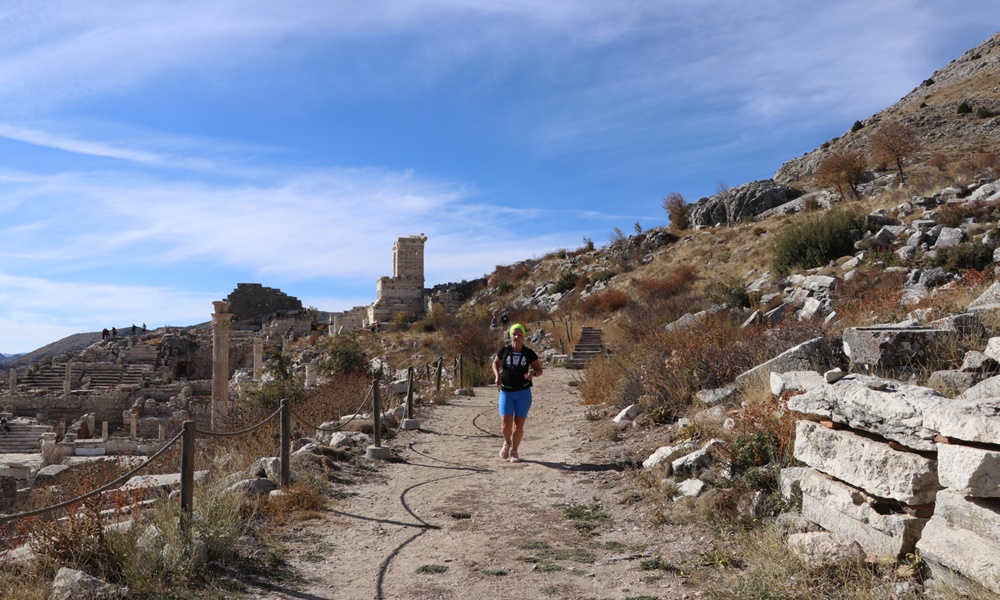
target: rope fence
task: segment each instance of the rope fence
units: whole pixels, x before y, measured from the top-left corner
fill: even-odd
[[[253,433],[278,418],[280,426],[279,456],[280,464],[280,486],[285,489],[290,483],[291,426],[293,417],[301,424],[317,431],[326,432],[337,432],[360,415],[370,400],[372,404],[373,440],[375,448],[382,448],[382,412],[381,385],[379,379],[375,379],[358,408],[348,420],[340,422],[334,427],[323,427],[313,424],[291,409],[290,400],[282,399],[279,408],[255,424],[240,430],[227,432],[199,429],[193,420],[184,421],[180,432],[170,439],[164,442],[163,446],[141,463],[115,479],[95,489],[70,499],[45,507],[8,515],[0,514],[0,525],[15,522],[71,507],[122,484],[158,461],[180,442],[180,505],[179,526],[186,536],[189,532],[194,500],[195,451],[198,438],[233,438]],[[425,363],[422,368],[407,367],[407,381],[405,415],[392,434],[398,433],[407,420],[412,420],[414,415],[414,382],[422,370],[429,381],[433,378],[436,396],[441,397],[444,366],[444,356],[433,363]],[[456,385],[462,386],[464,371],[463,359],[460,354],[453,362]]]

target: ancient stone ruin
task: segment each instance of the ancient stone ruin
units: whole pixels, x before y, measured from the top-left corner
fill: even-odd
[[[441,304],[448,313],[456,309],[472,293],[461,284],[440,285],[430,289],[425,288],[424,265],[424,246],[428,236],[418,234],[399,238],[393,245],[393,255],[392,276],[381,276],[376,283],[376,299],[371,305],[354,307],[347,311],[331,314],[333,332],[361,329],[376,323],[390,321],[400,313],[405,313],[416,319],[437,304]]]

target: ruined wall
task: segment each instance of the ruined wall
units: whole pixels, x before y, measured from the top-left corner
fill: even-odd
[[[256,283],[238,283],[236,289],[226,298],[230,303],[230,310],[235,316],[235,320],[254,320],[260,317],[282,311],[303,310],[302,302],[295,297],[286,294],[277,289],[266,287]]]

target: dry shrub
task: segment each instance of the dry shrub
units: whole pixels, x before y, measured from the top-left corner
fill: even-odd
[[[335,419],[345,415],[354,414],[363,401],[369,394],[372,382],[369,376],[357,373],[339,376],[313,390],[306,399],[294,407],[296,413],[316,424]]]
[[[578,311],[587,316],[607,315],[627,306],[630,300],[628,294],[620,290],[608,289],[593,294],[581,300],[577,306]]]
[[[891,590],[894,583],[907,580],[906,574],[913,570],[900,570],[895,562],[855,563],[848,562],[826,567],[812,567],[796,556],[788,547],[781,532],[771,528],[761,528],[739,534],[732,544],[727,544],[727,555],[705,557],[703,564],[713,564],[715,568],[696,571],[694,577],[699,589],[704,590],[705,597],[714,600],[746,600],[768,598],[799,599],[826,598],[872,598],[895,597],[884,590]]]
[[[517,265],[511,270],[510,275],[510,281],[515,282],[521,281],[527,278],[531,271],[527,265],[522,263]]]
[[[317,518],[321,516],[321,511],[327,506],[327,498],[313,485],[307,485],[300,483],[296,483],[284,489],[282,494],[270,497],[263,509],[263,515],[269,518],[274,525],[286,524],[291,521]]]
[[[671,331],[658,331],[641,340],[630,352],[622,353],[627,375],[618,385],[621,404],[632,404],[642,398],[648,412],[654,414],[658,422],[670,421],[682,416],[696,391],[720,387],[729,384],[741,373],[793,346],[821,335],[818,326],[812,323],[793,323],[768,330],[740,327],[740,317],[726,313],[708,314],[697,326]]]
[[[584,405],[601,405],[608,406],[616,404],[618,399],[616,392],[617,383],[621,380],[625,372],[620,363],[616,359],[605,357],[598,357],[588,362],[584,372],[584,379],[579,385],[579,389]]]
[[[902,287],[905,282],[906,274],[873,269],[861,272],[838,288],[835,293],[838,300],[837,312],[844,327],[897,322],[905,318],[909,311],[899,303],[903,294]]]
[[[42,466],[56,465],[60,465],[64,463],[66,456],[66,452],[64,448],[56,444],[47,444],[42,446],[40,452],[42,459]]]
[[[992,222],[998,219],[997,203],[977,201],[942,205],[938,211],[935,219],[937,223],[949,227],[959,227],[963,221],[970,218],[977,222]]]
[[[697,270],[694,266],[683,264],[677,266],[674,271],[669,277],[662,279],[638,279],[633,281],[633,285],[640,298],[647,301],[673,296],[689,291],[692,285],[697,278]]]

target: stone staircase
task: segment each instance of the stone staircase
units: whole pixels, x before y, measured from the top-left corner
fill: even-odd
[[[66,363],[55,363],[43,366],[39,370],[29,373],[18,381],[19,387],[22,383],[29,389],[40,389],[52,391],[62,391],[64,385],[66,369]],[[75,389],[80,387],[81,380],[81,371],[78,367],[71,369],[71,387]]]
[[[603,354],[604,349],[602,339],[602,330],[584,326],[582,329],[580,338],[573,350],[572,356],[566,361],[565,367],[571,369],[583,369],[590,360],[597,356]]]
[[[51,431],[50,427],[21,419],[11,420],[8,416],[11,433],[0,432],[0,454],[31,454],[40,452],[40,439],[43,433]]]

